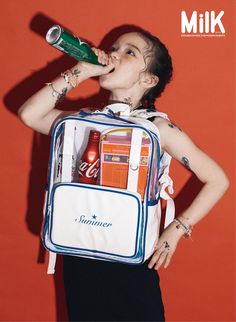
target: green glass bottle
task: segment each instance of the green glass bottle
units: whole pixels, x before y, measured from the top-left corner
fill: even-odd
[[[64,30],[62,27],[58,25],[53,25],[48,31],[46,35],[46,41],[51,45],[61,51],[80,61],[85,61],[94,64],[99,65],[103,65],[98,62],[98,60],[96,54],[92,51],[91,47],[85,42],[82,41],[77,37],[69,32]]]

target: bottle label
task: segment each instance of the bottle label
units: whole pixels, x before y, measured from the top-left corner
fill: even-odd
[[[79,167],[78,171],[80,176],[82,177],[93,178],[97,178],[99,170],[99,158],[93,163],[82,162]]]

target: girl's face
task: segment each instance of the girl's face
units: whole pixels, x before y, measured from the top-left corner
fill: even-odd
[[[102,88],[109,90],[114,93],[119,92],[119,93],[124,92],[125,94],[139,90],[140,84],[141,76],[146,69],[145,54],[148,48],[148,44],[146,42],[138,33],[133,32],[122,35],[113,45],[111,49],[110,55],[115,66],[114,71],[108,74],[99,77],[99,81]]]

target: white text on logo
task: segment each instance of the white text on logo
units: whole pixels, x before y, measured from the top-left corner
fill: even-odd
[[[188,33],[197,34],[197,33],[202,34],[204,33],[207,34],[211,33],[212,34],[218,33],[225,34],[225,29],[223,24],[221,20],[224,14],[223,10],[216,15],[215,11],[205,11],[205,13],[198,13],[197,11],[193,11],[193,12],[190,18],[189,19],[185,11],[181,11],[181,33],[184,34]],[[216,29],[217,26],[217,31]]]

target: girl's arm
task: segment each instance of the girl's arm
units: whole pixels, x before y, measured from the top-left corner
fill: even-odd
[[[57,78],[49,85],[44,86],[44,87],[32,96],[20,107],[18,114],[24,124],[33,129],[41,133],[45,134],[49,134],[53,124],[55,121],[63,111],[55,108],[61,96],[61,99],[66,94],[73,88],[71,84],[69,84],[67,79],[62,76]],[[98,57],[98,61],[105,66],[94,65],[89,63],[84,62],[80,62],[71,69],[69,75],[74,75],[73,77],[76,82],[76,86],[87,79],[91,77],[97,76],[109,73],[114,67],[112,63],[110,58],[102,51],[95,48],[94,50]]]
[[[159,129],[162,141],[162,148],[196,175],[201,182],[205,184],[191,204],[178,219],[187,227],[192,227],[204,217],[223,195],[229,186],[229,181],[223,169],[212,159],[194,144],[190,138],[179,128],[169,121],[163,119],[157,118],[154,122]],[[150,268],[155,265],[155,269],[158,269],[163,263],[166,268],[167,267],[176,248],[179,239],[184,235],[185,231],[182,226],[175,222],[173,222],[164,230],[158,241],[155,252],[149,265]],[[176,228],[178,225],[179,229]]]

